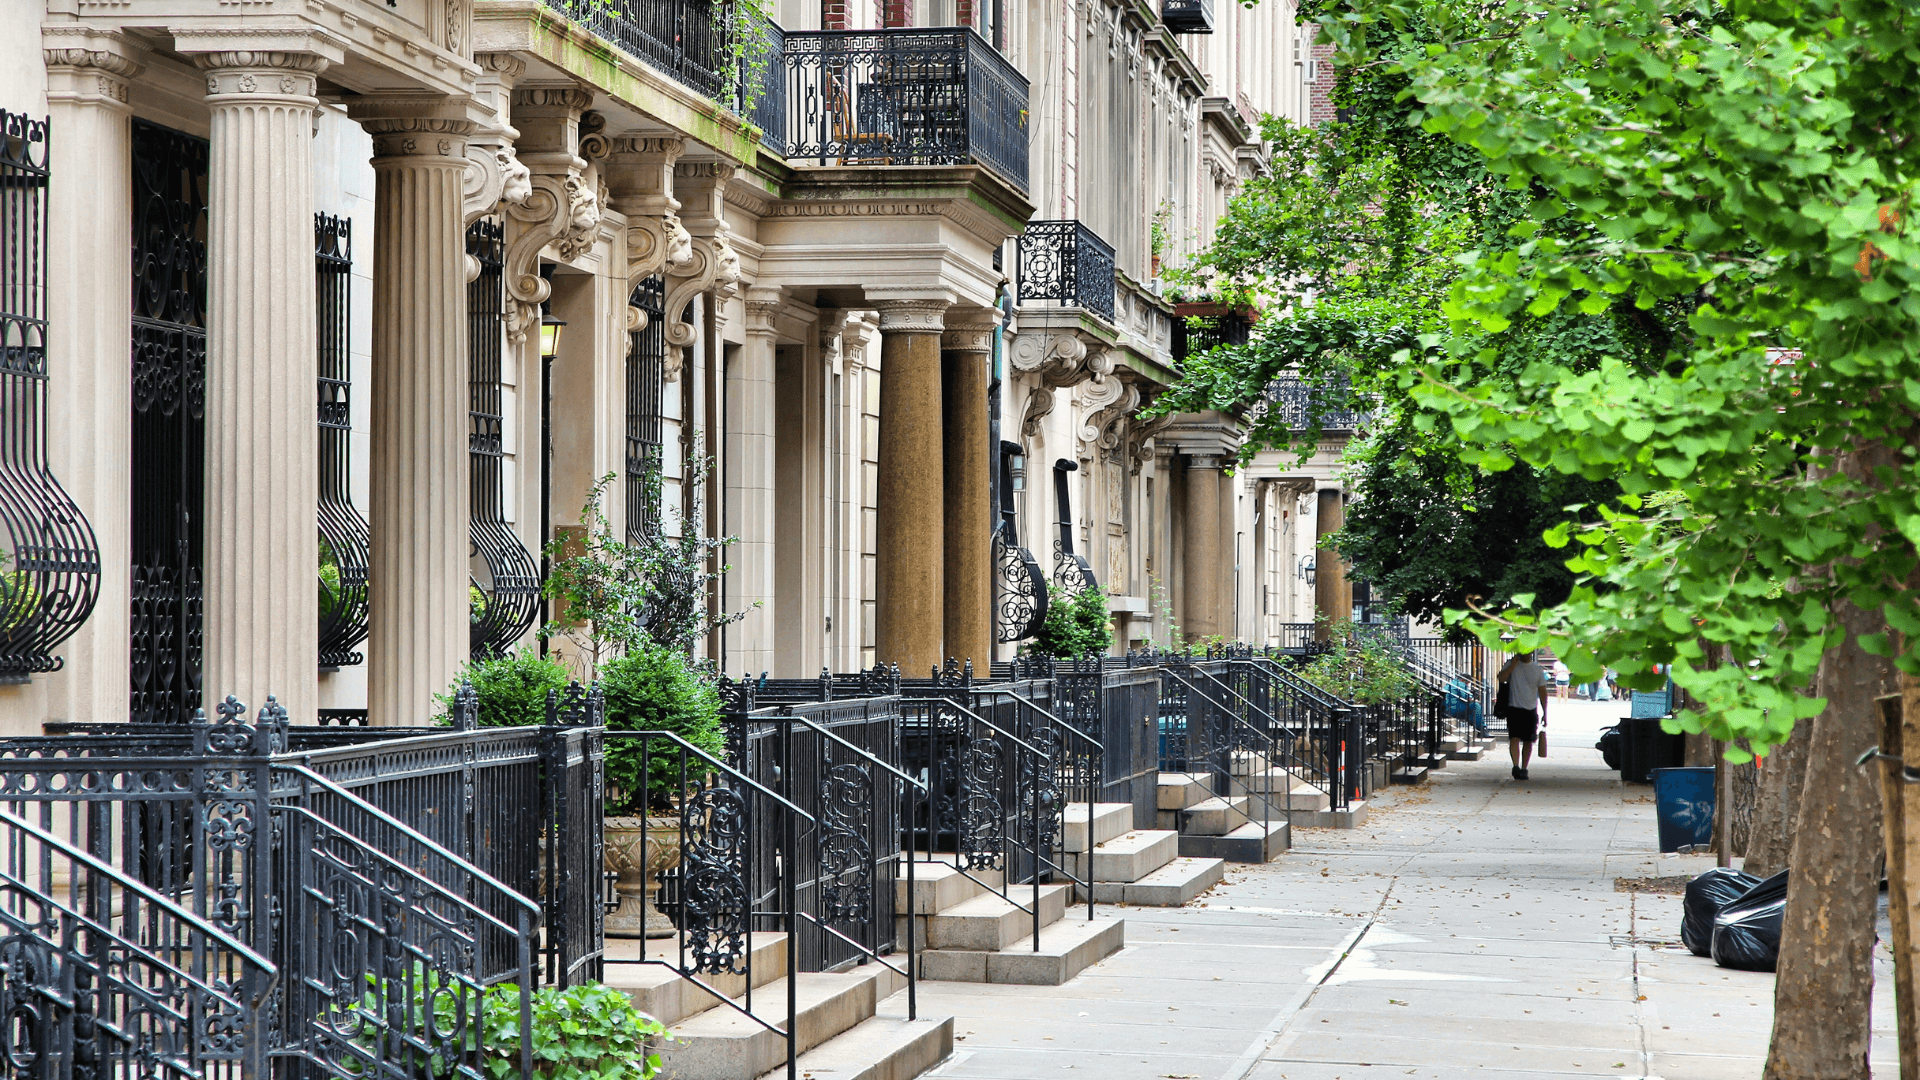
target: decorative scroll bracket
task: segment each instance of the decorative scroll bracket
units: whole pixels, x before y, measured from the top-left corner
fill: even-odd
[[[1037,375],[1037,381],[1029,393],[1022,423],[1023,437],[1039,438],[1040,421],[1054,409],[1054,390],[1077,386],[1090,380],[1104,380],[1115,371],[1115,358],[1111,349],[1101,340],[1074,333],[1060,333],[1039,330],[1020,333],[1015,339],[1010,357],[1015,373]]]
[[[663,372],[663,381],[676,381],[684,358],[684,350],[695,342],[695,324],[680,319],[693,297],[712,288],[725,297],[731,296],[741,280],[740,260],[731,245],[721,206],[726,185],[736,171],[730,163],[710,162],[679,163],[673,171],[677,187],[685,186],[688,196],[684,221],[689,233],[692,258],[669,273],[665,307],[668,353]]]

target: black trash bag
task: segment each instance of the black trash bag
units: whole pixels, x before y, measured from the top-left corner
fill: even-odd
[[[1682,939],[1687,948],[1696,956],[1710,956],[1715,916],[1728,904],[1745,894],[1761,881],[1759,877],[1731,868],[1715,868],[1706,871],[1687,884],[1683,906]]]
[[[1742,970],[1772,972],[1776,970],[1787,894],[1787,871],[1783,871],[1757,884],[1741,896],[1725,905],[1715,917],[1711,948],[1712,957],[1717,965]]]
[[[1602,753],[1604,762],[1607,768],[1617,771],[1622,768],[1623,737],[1617,725],[1603,730],[1594,747]],[[1706,955],[1701,950],[1700,955]]]

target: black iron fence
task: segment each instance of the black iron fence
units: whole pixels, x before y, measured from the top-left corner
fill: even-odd
[[[1114,270],[1115,249],[1079,220],[1037,220],[1027,222],[1018,241],[1018,290],[1021,303],[1049,301],[1094,312],[1111,322],[1115,316]]]
[[[1027,80],[996,50],[972,30],[957,28],[903,28],[871,31],[788,31],[784,36],[786,155],[790,161],[826,164],[927,165],[981,164],[1024,191],[1028,183]]]

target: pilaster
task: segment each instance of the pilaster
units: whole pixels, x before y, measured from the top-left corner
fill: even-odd
[[[918,678],[944,660],[944,503],[943,406],[940,342],[948,299],[879,299],[882,365],[877,491],[876,584],[876,658]]]
[[[943,445],[944,527],[944,648],[948,655],[963,660],[972,659],[981,671],[991,662],[993,637],[991,540],[995,516],[991,502],[990,481],[994,461],[989,444],[987,394],[992,334],[998,313],[990,309],[968,308],[946,311],[941,341],[943,373],[942,402],[945,436]]]
[[[377,725],[424,723],[436,694],[447,687],[468,655],[468,337],[465,271],[463,192],[468,166],[466,140],[474,127],[461,104],[447,100],[361,99],[349,111],[373,135],[375,187],[370,483],[371,558],[368,666],[370,719]]]
[[[210,701],[230,693],[252,704],[276,694],[296,722],[312,722],[318,695],[317,516],[317,439],[314,433],[316,302],[313,274],[312,132],[317,76],[330,62],[317,52],[231,50],[223,36],[183,42],[217,49],[192,55],[207,77],[210,132],[206,429],[205,590],[204,686]]]
[[[749,672],[769,671],[775,664],[775,422],[775,320],[781,305],[781,290],[753,288],[745,291],[745,345],[727,369],[725,398],[726,416],[725,433],[727,521],[740,540],[728,553],[732,567],[727,576],[727,610],[739,611],[760,605],[741,622],[733,638],[737,645],[734,658]]]
[[[74,721],[123,719],[127,716],[130,651],[130,492],[128,482],[131,400],[129,311],[133,308],[127,254],[131,247],[129,81],[141,72],[147,52],[126,35],[61,24],[42,30],[51,118],[47,303],[49,316],[47,440],[50,466],[92,524],[101,554],[100,590],[92,615],[62,647],[63,669],[45,677],[44,718]]]

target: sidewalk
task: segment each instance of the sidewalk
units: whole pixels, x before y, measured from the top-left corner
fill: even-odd
[[[1658,1077],[1664,1080],[1759,1080],[1771,1024],[1773,976],[1721,969],[1679,946],[1680,896],[1615,891],[1615,879],[1691,875],[1713,864],[1710,856],[1658,856],[1650,787],[1623,787],[1591,746],[1621,706],[1556,701],[1549,716],[1550,758],[1534,763],[1527,783],[1512,781],[1504,747],[1479,763],[1452,763],[1423,786],[1386,792],[1361,830],[1295,830],[1293,851],[1265,867],[1234,866],[1225,883],[1186,909],[1125,908],[1127,948],[1061,988],[923,983],[921,1010],[955,1015],[956,1053],[934,1076],[1014,1080],[1075,1074],[1110,1080],[1353,1080],[1372,1077]],[[1891,1026],[1891,967],[1882,955],[1876,971],[1874,1072],[1898,1076]]]

